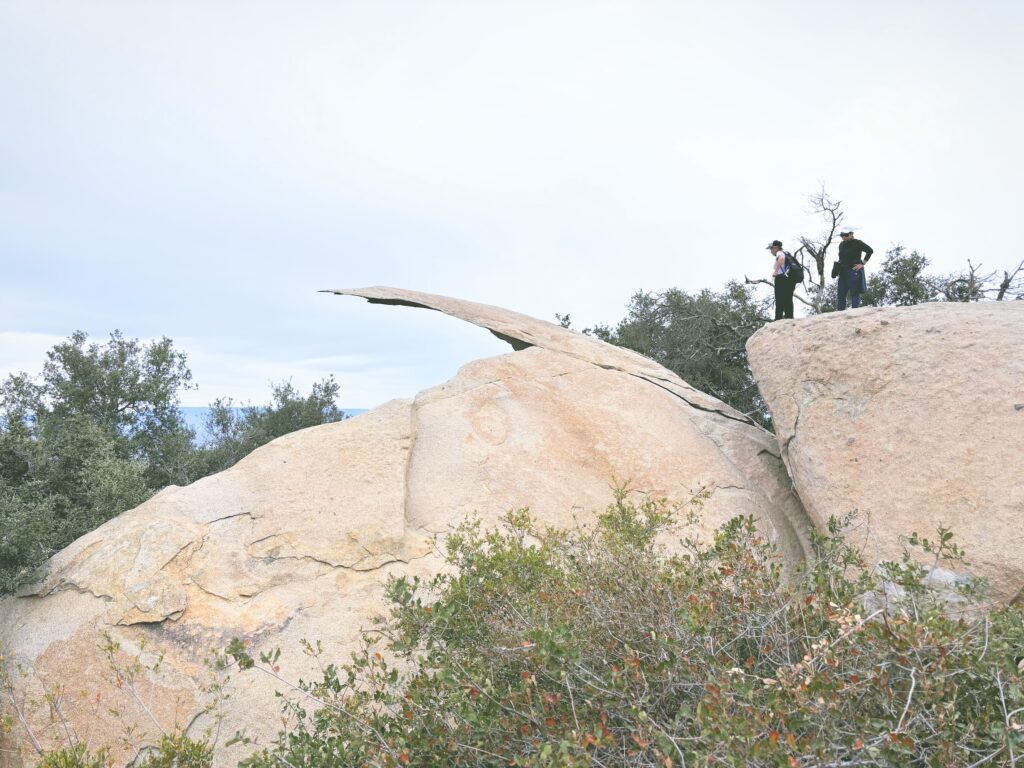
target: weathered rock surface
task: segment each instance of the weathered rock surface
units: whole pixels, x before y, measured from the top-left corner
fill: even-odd
[[[637,490],[682,501],[704,485],[716,489],[704,512],[707,530],[737,514],[755,514],[794,564],[806,556],[809,521],[792,491],[773,438],[728,407],[643,357],[542,321],[491,307],[389,288],[348,292],[378,301],[434,308],[489,328],[520,351],[467,364],[451,381],[421,393],[412,401],[394,401],[353,419],[288,435],[255,452],[232,468],[184,488],[170,488],[77,541],[52,559],[45,579],[15,597],[0,601],[0,646],[16,680],[29,724],[44,745],[66,744],[68,727],[92,746],[109,745],[125,763],[134,751],[122,744],[126,724],[136,726],[135,744],[150,742],[163,730],[187,726],[194,735],[213,723],[204,658],[233,637],[247,638],[255,654],[280,647],[282,675],[311,678],[311,661],[300,652],[300,639],[321,640],[327,657],[343,662],[384,607],[382,588],[389,574],[435,572],[442,564],[431,539],[474,513],[491,526],[509,509],[527,505],[540,520],[556,526],[589,521],[610,502],[613,481],[629,479]],[[265,745],[279,727],[278,683],[253,673],[231,676],[220,741],[241,729]],[[117,685],[110,664],[155,666],[161,652],[159,669],[136,671],[134,686]],[[218,749],[220,764],[230,765],[249,748]],[[104,633],[119,644],[119,651],[101,649]],[[42,698],[60,692],[58,713]],[[0,765],[19,765],[9,752]]]
[[[832,515],[856,510],[868,524],[866,555],[873,560],[898,559],[902,549],[897,537],[912,533],[933,534],[939,524],[949,527],[967,552],[971,573],[989,579],[999,601],[1021,600],[1024,579],[1024,427],[1024,302],[965,304],[929,304],[903,308],[863,309],[768,325],[748,340],[748,357],[762,394],[771,410],[781,451],[801,500],[819,527]]]

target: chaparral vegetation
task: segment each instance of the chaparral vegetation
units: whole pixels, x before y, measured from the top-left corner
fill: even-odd
[[[679,515],[651,499],[636,504],[622,491],[594,527],[559,530],[539,527],[525,509],[508,515],[505,530],[487,531],[468,521],[444,545],[451,570],[425,582],[400,578],[390,584],[391,616],[351,661],[323,660],[322,677],[314,682],[290,682],[273,654],[254,660],[239,640],[228,649],[245,674],[272,674],[288,698],[289,725],[276,747],[245,760],[246,767],[423,766],[949,766],[1012,765],[1024,751],[1024,697],[1019,666],[1024,628],[1019,609],[981,611],[979,585],[965,586],[955,600],[926,587],[929,567],[963,558],[949,531],[907,542],[928,564],[909,551],[905,560],[868,571],[836,520],[815,542],[818,558],[802,573],[784,573],[779,555],[748,518],[735,518],[719,529],[710,543],[687,537],[670,547]]]

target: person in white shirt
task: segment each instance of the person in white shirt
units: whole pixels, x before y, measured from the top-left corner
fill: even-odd
[[[793,295],[795,288],[795,284],[787,274],[786,255],[782,248],[782,241],[774,240],[767,248],[775,259],[772,273],[774,286],[775,300],[775,320],[786,319],[793,319],[794,313]]]

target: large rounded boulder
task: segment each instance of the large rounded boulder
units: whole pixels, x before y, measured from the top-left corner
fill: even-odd
[[[215,727],[222,744],[238,730],[265,746],[279,731],[282,683],[262,674],[233,674],[226,681],[205,663],[232,638],[244,638],[254,654],[281,648],[281,672],[292,680],[317,674],[300,641],[320,641],[327,658],[343,662],[386,608],[383,587],[391,575],[435,573],[443,564],[436,543],[453,526],[473,515],[490,527],[509,509],[527,506],[540,521],[557,527],[590,520],[611,501],[613,484],[626,481],[638,492],[680,501],[707,487],[712,493],[703,511],[705,532],[735,515],[754,515],[793,566],[808,557],[808,519],[793,491],[773,438],[737,412],[644,357],[561,327],[494,307],[396,289],[379,288],[340,292],[382,303],[431,308],[485,327],[511,344],[516,352],[467,364],[449,381],[407,400],[392,401],[353,419],[293,433],[257,450],[229,470],[182,488],[172,487],[103,525],[52,558],[38,582],[0,602],[0,646],[11,692],[4,706],[15,724],[0,754],[3,767],[35,763],[35,749],[66,745],[71,738],[109,749],[125,765],[164,731],[184,730],[195,736]],[[231,766],[251,745],[217,748],[218,764]]]
[[[993,597],[1001,604],[1021,600],[1024,587],[1024,545],[1020,534],[1024,521],[1024,302],[934,303],[908,307],[860,309],[768,325],[753,335],[747,345],[748,357],[762,394],[771,411],[780,450],[802,502],[817,525],[823,527],[831,516],[856,512],[868,561],[900,560],[906,540],[915,532],[934,540],[939,527],[950,529],[968,557],[961,576],[983,577],[991,584]]]

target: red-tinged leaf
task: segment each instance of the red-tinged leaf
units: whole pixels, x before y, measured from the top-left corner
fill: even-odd
[[[649,740],[645,739],[634,733],[631,737],[634,742],[642,749],[646,748],[650,744]]]
[[[809,594],[805,599],[804,601],[805,605],[809,605],[813,602],[815,598],[815,594]]]
[[[554,718],[549,717],[544,720],[546,726],[549,728],[554,728],[557,724]]]
[[[521,674],[521,679],[525,680],[529,680],[530,678],[530,674],[529,672],[524,670]]]
[[[858,683],[859,681],[859,676],[855,674],[852,674],[850,678],[850,682],[854,684]]]
[[[374,658],[378,661],[382,661],[382,656],[379,652],[375,652],[374,654]]]
[[[753,668],[755,661],[752,655],[751,655],[747,657],[745,664],[748,668]]]
[[[864,747],[864,743],[862,739],[859,738],[854,741],[853,748],[855,750],[859,750]]]
[[[405,764],[409,764],[411,760],[409,752],[407,748],[404,748],[401,752],[399,756],[399,760]]]
[[[779,738],[779,733],[774,730],[769,733],[769,740],[772,745],[777,745]]]
[[[786,740],[787,744],[793,749],[796,745],[796,740],[792,732],[787,733]]]
[[[792,756],[788,756],[788,763],[791,768],[797,768],[797,763],[796,759]]]

